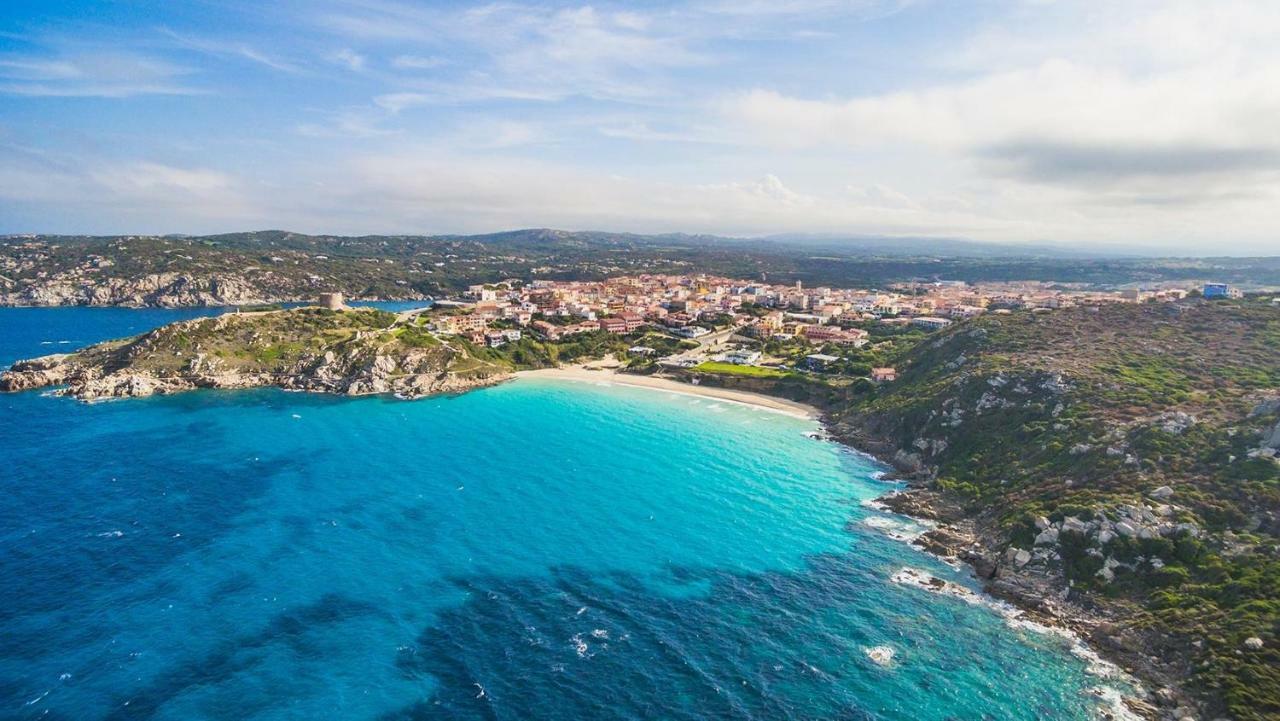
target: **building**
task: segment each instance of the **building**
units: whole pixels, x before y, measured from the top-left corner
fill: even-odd
[[[318,305],[329,310],[342,310],[346,308],[343,294],[338,292],[319,293],[318,301]]]
[[[483,331],[486,326],[486,318],[473,314],[446,316],[437,321],[438,326],[442,332],[464,335],[479,331]]]
[[[1237,288],[1231,286],[1225,283],[1206,283],[1203,287],[1203,297],[1207,299],[1217,299],[1228,298],[1237,299],[1243,297],[1243,293]]]
[[[950,325],[952,321],[944,318],[929,316],[923,316],[910,319],[911,324],[930,330],[940,330]]]
[[[630,333],[640,329],[645,323],[643,316],[636,313],[625,312],[618,315],[625,323],[626,332]]]
[[[828,342],[856,347],[861,347],[867,343],[868,332],[858,329],[842,329],[830,326],[815,326],[811,325],[804,327],[803,335],[811,341],[819,343]]]
[[[598,320],[599,329],[606,332],[617,334],[623,334],[628,332],[628,324],[626,320],[620,317],[608,317]]]
[[[872,381],[878,383],[891,382],[896,380],[896,369],[891,367],[879,367],[871,369],[871,377]]]
[[[687,338],[697,338],[712,332],[704,327],[691,325],[686,327],[672,328],[670,333]]]
[[[737,365],[750,365],[759,361],[763,355],[760,352],[746,349],[734,350],[723,355],[723,361]]]

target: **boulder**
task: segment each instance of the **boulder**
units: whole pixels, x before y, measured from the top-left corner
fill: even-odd
[[[1010,546],[1006,551],[1004,557],[1005,564],[1011,564],[1020,569],[1032,560],[1032,555],[1029,551]]]
[[[1086,524],[1078,518],[1071,516],[1064,519],[1061,526],[1062,532],[1072,532],[1084,535],[1088,529]]]
[[[1170,486],[1164,485],[1153,490],[1147,495],[1156,500],[1166,500],[1174,495],[1174,491]]]
[[[1247,638],[1243,643],[1243,646],[1247,649],[1252,651],[1261,650],[1265,644],[1261,638],[1255,636]]]
[[[1138,535],[1138,529],[1126,521],[1121,521],[1115,524],[1115,529],[1118,534],[1125,537],[1134,537]]]
[[[1051,526],[1050,522],[1045,516],[1040,516],[1035,519],[1034,524],[1037,530],[1043,531]]]
[[[1035,538],[1034,544],[1038,546],[1041,545],[1048,545],[1057,544],[1059,533],[1057,529],[1051,527],[1044,530]]]

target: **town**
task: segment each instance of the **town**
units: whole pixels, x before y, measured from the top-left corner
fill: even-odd
[[[474,345],[498,348],[527,339],[558,343],[586,334],[624,336],[636,343],[624,347],[631,369],[691,369],[707,372],[752,375],[798,372],[863,377],[876,384],[895,380],[896,371],[889,362],[916,339],[982,313],[1010,313],[1018,309],[1040,314],[1078,305],[1174,301],[1196,291],[1207,297],[1239,297],[1239,289],[1223,284],[1149,290],[1100,290],[1034,281],[978,284],[955,281],[895,284],[883,291],[771,284],[709,275],[644,275],[594,281],[518,280],[473,285],[457,298],[438,301],[431,313],[422,313],[419,322],[442,336],[459,337]]]

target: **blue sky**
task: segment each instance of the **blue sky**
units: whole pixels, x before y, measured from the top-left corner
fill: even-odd
[[[909,234],[1157,248],[1190,253],[1280,253],[1280,82],[1280,5],[1270,2],[975,0],[691,0],[673,3],[433,3],[402,0],[225,0],[92,2],[8,0],[0,10],[0,232],[215,232],[273,227],[332,233],[478,232],[536,226],[645,232]]]

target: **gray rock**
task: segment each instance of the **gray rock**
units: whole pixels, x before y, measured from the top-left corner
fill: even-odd
[[[1050,522],[1045,516],[1040,516],[1035,519],[1034,524],[1037,530],[1043,531],[1051,526]]]
[[[1034,544],[1038,546],[1041,545],[1051,545],[1057,543],[1059,534],[1058,530],[1054,528],[1047,528],[1040,533],[1035,539]]]
[[[1264,643],[1262,639],[1256,636],[1247,638],[1243,643],[1243,644],[1246,649],[1255,651],[1260,650],[1264,647]]]
[[[1073,517],[1066,517],[1062,523],[1061,530],[1065,532],[1072,532],[1082,534],[1087,533],[1088,528],[1086,524],[1078,518]]]
[[[1134,537],[1138,535],[1138,530],[1127,521],[1121,521],[1115,524],[1116,532],[1125,537]]]
[[[1164,485],[1152,490],[1148,495],[1152,498],[1158,500],[1166,500],[1174,495],[1174,491],[1170,486]]]

